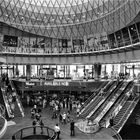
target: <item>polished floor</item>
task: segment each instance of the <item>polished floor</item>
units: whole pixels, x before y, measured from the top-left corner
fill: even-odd
[[[69,123],[67,124],[60,124],[61,131],[61,135],[60,136],[61,140],[114,140],[113,137],[111,137],[109,133],[105,133],[107,132],[106,130],[102,130],[93,134],[87,134],[83,133],[76,128],[75,130],[76,132],[75,136],[73,137],[70,136],[70,128]],[[26,108],[25,111],[25,117],[23,118],[15,118],[11,121],[15,122],[15,124],[9,125],[5,134],[2,139],[9,139],[9,140],[13,137],[11,136],[20,129],[28,126],[32,126],[32,119],[30,117],[30,108]],[[45,108],[47,109],[43,109],[41,115],[42,115],[42,119],[45,125],[51,128],[54,128],[55,124],[58,123],[58,119],[53,119],[53,120],[51,119],[52,113],[49,108]]]

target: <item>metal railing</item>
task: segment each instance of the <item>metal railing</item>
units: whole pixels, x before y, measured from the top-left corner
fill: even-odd
[[[2,138],[5,133],[7,129],[7,120],[2,116],[0,116],[0,126],[1,124],[0,129],[1,127],[0,132],[0,140]]]
[[[80,114],[83,112],[84,108],[86,108],[90,103],[92,101],[92,99],[94,100],[94,99],[96,99],[96,98],[94,98],[96,96],[97,97],[97,95],[99,95],[100,94],[100,92],[102,89],[105,89],[107,87],[107,85],[109,85],[110,83],[109,81],[107,84],[106,83],[101,86],[100,89],[97,89],[97,90],[93,91],[93,93],[91,94],[91,96],[85,101],[84,104],[81,106],[81,108],[80,108],[80,112],[79,112]],[[106,85],[105,84],[106,84]]]
[[[18,95],[16,89],[12,80],[9,80],[10,84],[12,88],[12,90],[16,92],[16,101],[22,115],[23,118],[25,116],[24,111],[24,109]]]
[[[0,116],[3,116],[4,118],[5,114],[5,109],[4,105],[0,104]]]
[[[115,51],[129,48],[133,48],[135,46],[140,45],[140,42],[138,37],[135,38],[137,39],[133,39],[131,44],[130,37],[129,39],[128,37],[129,41],[124,41],[123,43],[123,41],[116,43],[119,45],[117,46],[109,47],[109,44],[108,47],[104,47],[103,45],[97,45],[93,44],[92,46],[83,46],[82,50],[81,48],[80,50],[81,46],[80,45],[77,51],[77,49],[73,50],[72,51],[72,46],[67,46],[69,47],[65,50],[59,51],[59,46],[57,47],[57,51],[56,51],[51,48],[50,48],[47,50],[40,48],[34,48],[31,46],[27,47],[23,46],[25,45],[18,47],[2,46],[2,48],[0,52],[6,54],[4,53],[9,54],[17,54],[34,55],[70,55],[74,54],[77,55],[98,53],[102,53],[110,51]],[[140,35],[139,33],[138,35]],[[127,40],[126,38],[125,40]],[[25,49],[22,49],[23,48]]]
[[[6,88],[3,88],[1,87],[2,94],[5,105],[5,107],[7,111],[8,116],[9,118],[13,118],[14,116],[13,112],[12,111],[11,107],[6,95],[6,90],[5,92]]]
[[[53,129],[46,126],[29,126],[24,128],[23,128],[19,130],[12,136],[12,140],[18,140],[28,137],[36,136],[38,135],[43,138],[43,136],[46,137],[44,136],[48,137],[48,140],[56,140],[56,136],[57,137],[54,130]]]
[[[133,100],[133,102],[132,100],[129,106],[128,106],[125,112],[126,113],[124,113],[122,118],[120,118],[119,122],[114,126],[113,127],[117,132],[118,133],[119,133],[125,123],[131,114],[134,108],[137,104],[139,100],[136,96]]]

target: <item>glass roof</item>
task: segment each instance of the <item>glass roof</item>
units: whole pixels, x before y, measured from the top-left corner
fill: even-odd
[[[86,3],[90,0],[19,0],[25,2],[25,3],[41,6],[46,6],[49,7],[47,6],[52,7],[67,7],[77,5],[84,4],[82,3]]]
[[[113,26],[108,27],[113,30],[116,26],[114,25],[116,21],[112,22],[115,20],[109,20],[109,19],[113,18],[114,19],[118,19],[120,15],[125,12],[124,11],[125,7],[128,8],[126,5],[131,0],[0,0],[1,1],[0,8],[0,13],[1,15],[0,20],[7,24],[24,31],[32,33],[55,38],[55,37],[66,38],[71,38],[72,35],[75,39],[77,37],[81,38],[85,35],[90,34],[95,34],[96,31],[100,32],[100,30],[106,29],[108,30],[107,26],[112,24]],[[102,27],[103,20],[104,22],[103,26]],[[110,21],[109,23],[108,20]]]

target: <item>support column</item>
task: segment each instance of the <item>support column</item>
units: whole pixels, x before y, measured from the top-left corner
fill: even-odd
[[[15,71],[14,64],[12,69],[13,71],[13,77],[15,77]]]
[[[64,80],[66,77],[66,65],[64,65]]]
[[[37,64],[37,78],[39,74],[38,66]]]
[[[131,44],[133,44],[132,37],[128,26],[127,30],[128,28],[128,32]]]
[[[112,64],[112,67],[111,76],[114,76],[114,64]]]
[[[16,64],[16,75],[18,78],[19,75],[18,64]]]
[[[73,52],[74,51],[73,42],[72,36],[70,40],[71,52]]]
[[[95,80],[98,80],[100,78],[101,74],[101,64],[94,64],[94,76]]]
[[[43,65],[40,65],[39,73],[39,77],[42,78],[43,70]]]
[[[134,73],[135,67],[135,65],[132,65],[133,75],[133,79],[135,76],[135,71]]]
[[[32,65],[28,64],[26,66],[26,73],[27,79],[28,81],[31,77],[31,66]]]
[[[93,80],[94,70],[94,65],[92,65],[92,78]]]
[[[23,76],[25,76],[25,65],[23,65]]]

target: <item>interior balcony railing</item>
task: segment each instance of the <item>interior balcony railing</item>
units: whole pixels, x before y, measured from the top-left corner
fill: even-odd
[[[2,138],[5,133],[7,129],[7,120],[2,116],[0,116],[0,139],[2,139]]]
[[[13,133],[12,140],[30,139],[40,139],[44,140],[42,139],[47,140],[56,140],[57,137],[54,130],[53,129],[46,126],[30,126],[23,128],[19,130],[14,134]]]
[[[86,54],[84,55],[93,54],[101,54],[113,52],[125,51],[130,50],[139,49],[140,42],[137,41],[136,43],[130,44],[126,46],[124,46],[124,42],[120,42],[119,45],[120,46],[122,47],[116,47],[110,48],[106,46],[98,45],[100,46],[94,45],[92,47],[86,46],[84,46],[82,50],[79,45],[79,48],[81,49],[77,49],[73,50],[72,48],[74,48],[71,46],[66,47],[68,48],[62,48],[60,51],[60,47],[56,48],[57,47],[47,48],[48,47],[44,48],[34,48],[30,46],[27,46],[29,47],[23,45],[23,46],[18,47],[2,46],[1,50],[0,50],[2,54],[19,54],[36,55],[81,55]],[[127,43],[126,41],[125,43]]]

